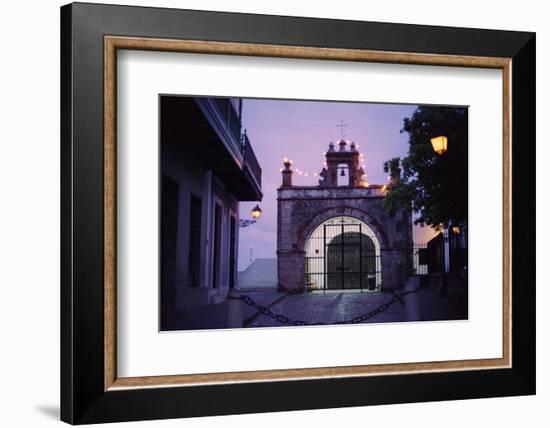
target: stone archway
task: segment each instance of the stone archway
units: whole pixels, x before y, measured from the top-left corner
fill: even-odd
[[[345,290],[354,289],[375,291],[380,289],[382,278],[380,252],[381,248],[379,240],[371,227],[363,221],[354,217],[341,215],[329,218],[316,226],[314,230],[308,235],[305,245],[305,284],[307,290],[332,290],[336,289]]]
[[[403,245],[395,248],[396,238],[396,223],[403,221],[400,217],[390,217],[383,209],[381,204],[382,198],[374,196],[354,199],[350,198],[338,198],[332,197],[337,188],[319,190],[319,197],[309,199],[303,194],[306,190],[296,189],[294,197],[286,199],[281,198],[278,207],[278,226],[277,257],[278,289],[294,293],[299,293],[313,287],[312,275],[306,275],[306,271],[313,272],[308,267],[306,263],[308,239],[317,227],[332,218],[340,216],[348,216],[362,222],[367,225],[378,243],[380,250],[379,262],[375,282],[375,289],[396,289],[402,286],[405,271],[408,265],[407,253],[403,249]],[[410,233],[404,229],[403,237],[409,237]]]
[[[349,206],[344,206],[340,207],[334,207],[319,211],[314,217],[305,219],[296,239],[295,244],[295,250],[306,252],[306,244],[308,239],[316,228],[324,222],[332,218],[342,216],[346,216],[354,218],[366,224],[376,238],[382,250],[388,247],[388,239],[383,227],[379,224],[377,220],[365,211],[361,209]]]

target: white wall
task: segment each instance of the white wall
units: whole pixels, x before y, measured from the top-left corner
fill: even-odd
[[[39,427],[58,424],[59,366],[59,114],[59,0],[4,2],[0,14],[0,30],[2,34],[2,63],[0,83],[0,143],[3,150],[0,159],[0,190],[2,197],[0,213],[0,283],[3,293],[0,303],[0,320],[2,339],[0,366],[2,382],[2,426]],[[409,427],[458,427],[481,426],[518,427],[530,422],[535,426],[545,426],[550,418],[545,410],[550,398],[550,370],[544,362],[548,361],[550,316],[543,303],[550,301],[548,272],[538,272],[538,395],[534,397],[509,398],[312,411],[151,422],[138,426],[234,427],[268,427],[309,425],[314,426],[394,426],[405,424]],[[540,125],[550,114],[547,102],[550,71],[548,60],[550,49],[550,34],[544,2],[531,0],[486,3],[474,0],[449,3],[433,0],[378,2],[359,2],[354,0],[302,2],[283,0],[261,2],[240,0],[136,1],[125,0],[127,4],[152,5],[190,8],[336,18],[537,31],[538,77],[537,118]],[[550,178],[549,168],[543,170],[544,162],[550,155],[549,145],[543,143],[542,128],[538,127],[538,194],[537,215],[540,225],[538,239],[538,266],[548,259],[549,228],[542,219],[550,217],[547,184]]]

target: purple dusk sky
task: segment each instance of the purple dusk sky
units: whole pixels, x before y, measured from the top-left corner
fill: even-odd
[[[406,155],[408,148],[408,134],[400,132],[405,117],[410,117],[417,106],[411,105],[338,102],[245,99],[243,103],[243,126],[246,130],[262,169],[262,188],[264,196],[260,205],[264,213],[257,223],[240,230],[239,245],[239,270],[244,270],[253,258],[276,258],[277,189],[282,184],[280,169],[285,156],[293,161],[292,170],[300,169],[309,176],[293,174],[293,183],[299,185],[318,185],[318,179],[312,173],[319,173],[323,167],[324,159],[323,153],[327,150],[330,142],[341,140],[340,128],[336,126],[343,120],[346,125],[344,139],[352,141],[359,145],[358,150],[363,154],[368,182],[372,184],[387,184],[387,175],[383,170],[383,163],[393,157]],[[419,243],[426,242],[431,234],[427,228],[414,227],[414,240]],[[255,203],[240,203],[241,218],[251,218],[250,212]]]

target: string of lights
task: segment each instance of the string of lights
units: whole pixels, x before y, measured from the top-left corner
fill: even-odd
[[[294,166],[292,169],[295,174],[295,177],[320,177],[320,172],[314,171],[305,170],[301,168]],[[359,163],[364,172],[365,170],[365,163],[363,154],[359,151]],[[291,166],[293,163],[293,161],[288,159],[285,155],[283,162],[290,162]],[[323,161],[323,166],[327,169],[327,165],[326,161]],[[366,171],[363,176],[363,177],[366,182],[367,176]],[[326,155],[326,152],[321,153],[324,159]],[[355,147],[356,151],[359,147],[356,143]],[[283,168],[279,168],[279,172],[283,172]],[[351,144],[350,140],[345,142],[348,144]]]

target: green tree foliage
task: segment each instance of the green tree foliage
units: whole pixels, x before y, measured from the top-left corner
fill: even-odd
[[[409,150],[407,156],[402,159],[394,158],[385,162],[384,171],[394,177],[384,204],[386,211],[393,213],[400,208],[412,209],[418,216],[415,222],[437,227],[442,224],[446,226],[467,222],[468,205],[468,108],[458,108],[422,106],[417,108],[410,118],[405,118],[402,131],[409,134]],[[448,151],[438,156],[433,150],[430,139],[444,134],[448,139]]]

